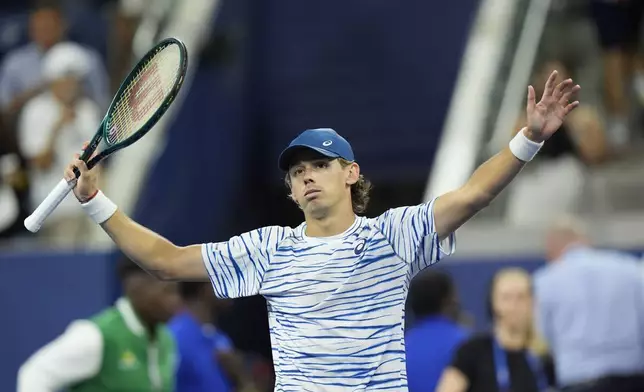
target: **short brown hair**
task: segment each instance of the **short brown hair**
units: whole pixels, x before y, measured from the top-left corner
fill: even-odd
[[[352,207],[355,214],[365,213],[370,198],[369,194],[372,188],[372,183],[361,174],[360,174],[357,182],[351,185],[351,195]],[[339,158],[337,159],[343,169],[344,168],[354,162]],[[290,176],[288,172],[285,177],[285,183],[288,189],[291,190]]]

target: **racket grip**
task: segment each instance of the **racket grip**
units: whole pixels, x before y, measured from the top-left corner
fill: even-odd
[[[30,232],[35,233],[39,231],[47,217],[50,215],[65,198],[70,191],[76,186],[77,180],[75,179],[69,182],[63,178],[41,203],[31,215],[24,220],[24,225]]]

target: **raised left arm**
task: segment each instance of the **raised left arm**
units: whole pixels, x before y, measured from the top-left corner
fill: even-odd
[[[528,86],[527,115],[527,127],[517,134],[507,147],[479,167],[462,187],[439,197],[434,203],[434,214],[435,230],[441,240],[445,238],[461,226],[489,204],[514,178],[521,170],[526,163],[534,157],[543,143],[553,135],[560,127],[565,117],[579,105],[579,101],[568,102],[572,95],[580,90],[579,85],[574,85],[572,80],[568,79],[556,85],[557,71],[553,71],[546,83],[545,90],[540,102],[536,103],[534,90],[532,86]]]

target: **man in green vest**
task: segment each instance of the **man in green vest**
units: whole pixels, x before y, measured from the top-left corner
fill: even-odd
[[[119,264],[119,274],[123,286],[124,296],[118,299],[115,304],[89,319],[73,321],[63,334],[33,354],[21,367],[18,374],[18,392],[53,392],[66,388],[71,392],[105,392],[152,391],[169,392],[174,390],[174,377],[178,360],[174,341],[164,323],[172,317],[180,304],[176,283],[159,281],[125,258]]]

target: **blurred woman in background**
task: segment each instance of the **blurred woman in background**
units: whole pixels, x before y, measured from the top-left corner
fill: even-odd
[[[531,280],[527,272],[518,268],[510,268],[499,271],[492,280],[488,300],[488,310],[493,323],[492,332],[472,337],[458,348],[450,366],[443,373],[437,391],[442,392],[488,392],[493,391],[506,392],[510,391],[533,392],[545,390],[548,384],[541,362],[531,350],[536,341],[532,315],[533,308]]]

